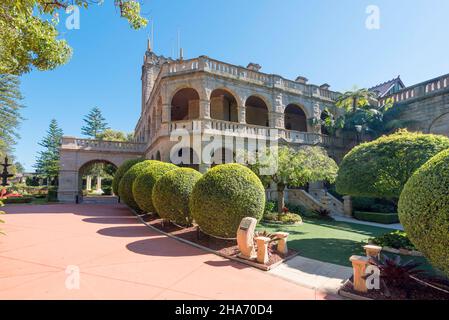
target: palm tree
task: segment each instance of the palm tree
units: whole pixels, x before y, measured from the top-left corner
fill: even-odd
[[[352,91],[348,91],[343,94],[337,99],[336,104],[337,107],[342,108],[349,112],[356,112],[360,108],[366,107],[366,106],[370,105],[371,101],[378,99],[375,93],[364,88],[358,90],[356,86]]]

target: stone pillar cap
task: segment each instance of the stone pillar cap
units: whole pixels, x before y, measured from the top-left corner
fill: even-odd
[[[369,249],[382,250],[382,247],[376,245],[372,245],[371,244],[363,246],[364,249]]]
[[[368,262],[369,260],[369,258],[364,256],[360,256],[354,255],[352,256],[351,256],[349,260],[352,262]]]
[[[289,233],[285,232],[276,232],[275,235],[279,237],[285,238],[289,236]]]
[[[267,237],[256,237],[255,240],[258,241],[268,242],[272,240],[271,239]]]

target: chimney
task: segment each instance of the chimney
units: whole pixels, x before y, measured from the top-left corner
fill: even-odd
[[[330,87],[330,85],[326,83],[324,85],[323,83],[320,87],[321,89],[328,90]]]
[[[248,64],[247,69],[258,72],[259,70],[260,72],[261,66],[258,64],[256,63],[252,63],[252,62]]]
[[[295,80],[295,82],[303,84],[307,84],[308,80],[308,79],[302,76],[298,76]]]

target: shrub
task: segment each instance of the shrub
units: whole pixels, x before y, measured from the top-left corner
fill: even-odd
[[[391,224],[398,223],[399,221],[398,214],[396,213],[390,213],[370,212],[358,211],[354,211],[354,218],[359,219],[357,220],[372,222],[384,224]]]
[[[210,170],[198,181],[193,190],[189,205],[194,219],[205,233],[216,237],[231,238],[235,238],[237,230],[241,221],[245,217],[253,217],[260,221],[264,212],[265,198],[265,190],[259,178],[249,169],[239,164],[225,164],[217,166]]]
[[[152,162],[150,159],[145,161],[140,161],[132,166],[123,176],[120,180],[118,191],[118,193],[122,201],[130,207],[135,210],[139,210],[140,208],[134,198],[132,190],[133,184],[136,178],[142,173],[150,167]]]
[[[416,250],[415,246],[412,243],[407,236],[406,232],[398,230],[370,239],[370,242],[376,245],[383,247],[389,247],[399,249]]]
[[[3,199],[2,198],[2,202],[5,204],[23,204],[30,203],[34,200],[33,199],[32,197],[12,197]]]
[[[56,202],[58,201],[57,188],[55,187],[49,187],[48,190],[47,197],[47,201],[50,202]]]
[[[293,224],[302,222],[302,218],[297,214],[295,214],[290,212],[285,214],[284,214],[279,217],[279,221],[286,224]]]
[[[276,209],[277,211],[277,203],[274,201],[266,201],[265,206],[264,212],[266,213],[270,213],[275,211]]]
[[[135,201],[140,209],[144,212],[157,212],[153,204],[152,197],[153,188],[157,181],[166,173],[177,168],[178,167],[172,164],[153,160],[149,160],[144,162],[147,163],[147,167],[138,174],[132,186],[132,193],[134,197]]]
[[[144,161],[145,160],[140,158],[138,159],[133,159],[125,161],[117,170],[115,173],[114,178],[112,184],[112,189],[115,195],[119,195],[119,187],[120,181],[126,172],[134,165],[140,162]]]
[[[410,179],[405,186],[400,198],[399,205],[399,217],[409,238],[419,251],[423,253],[433,265],[449,275],[449,196],[448,192],[449,188],[449,149],[438,154],[421,167]]]
[[[388,136],[384,136],[374,141],[362,144],[351,150],[344,158],[341,164],[336,182],[336,189],[338,193],[346,195],[387,199],[397,201],[405,184],[412,174],[421,166],[432,157],[443,150],[449,148],[449,138],[437,135],[407,132],[406,130],[402,130],[394,134]]]
[[[192,217],[189,208],[189,198],[196,183],[202,176],[202,174],[195,170],[190,168],[179,168],[165,173],[156,183],[153,188],[152,197],[153,205],[160,217],[171,221],[182,226],[189,226],[192,222]]]

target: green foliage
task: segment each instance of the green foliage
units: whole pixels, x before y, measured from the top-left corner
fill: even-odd
[[[128,134],[121,131],[117,131],[112,129],[107,129],[97,135],[97,139],[107,141],[129,142],[133,142],[133,134]]]
[[[264,221],[269,222],[273,222],[285,224],[294,224],[301,223],[302,219],[300,215],[293,213],[290,212],[280,215],[277,213],[272,212],[268,212],[264,214],[263,219]]]
[[[145,160],[141,158],[137,158],[139,159],[133,159],[125,161],[117,170],[115,173],[112,185],[112,188],[115,195],[119,195],[119,185],[120,181],[124,175],[130,168],[136,164],[141,162]]]
[[[389,199],[395,201],[398,199],[405,184],[412,174],[422,165],[433,156],[439,152],[449,147],[449,139],[443,136],[427,134],[406,132],[406,130],[401,130],[394,134],[388,136],[384,136],[372,142],[361,144],[350,151],[344,158],[341,164],[336,183],[337,193],[359,197],[367,197]]]
[[[171,221],[182,226],[187,226],[191,225],[193,219],[189,207],[189,199],[195,185],[202,176],[202,174],[195,170],[190,168],[177,168],[179,169],[172,170],[163,175],[156,183],[153,188],[152,197],[153,204],[160,217]]]
[[[2,159],[6,154],[11,152],[19,137],[17,130],[22,119],[20,111],[24,106],[20,103],[23,99],[20,90],[20,81],[18,77],[6,74],[0,74],[0,151],[0,155]]]
[[[134,180],[149,167],[150,167],[152,163],[151,160],[146,160],[144,161],[140,161],[129,168],[125,173],[120,180],[118,188],[118,194],[123,202],[133,209],[136,210],[140,210],[139,206],[135,200],[132,192]],[[151,192],[148,196],[151,197]]]
[[[212,236],[228,238],[235,238],[238,227],[242,219],[246,217],[253,217],[259,220],[262,218],[265,202],[265,190],[260,180],[250,169],[238,164],[223,164],[215,167],[208,171],[196,184],[192,193],[189,206],[193,217],[196,222],[204,232]]]
[[[1,201],[5,204],[27,204],[32,202],[33,200],[33,198],[31,197],[11,197],[9,198],[4,199]]]
[[[264,212],[267,213],[271,213],[275,211],[276,209],[277,211],[277,203],[274,201],[266,201],[265,206]]]
[[[383,247],[388,247],[397,249],[417,250],[413,244],[407,236],[406,232],[398,230],[392,232],[373,238],[369,239],[371,243]]]
[[[63,133],[62,129],[58,127],[57,121],[54,119],[52,119],[47,134],[39,144],[45,149],[40,152],[36,160],[35,168],[37,173],[48,178],[53,179],[58,176],[60,168],[60,162],[59,164],[60,156],[59,149]]]
[[[300,187],[304,186],[308,183],[320,181],[334,182],[337,174],[338,167],[334,160],[330,158],[322,148],[306,146],[301,148],[297,151],[291,148],[286,147],[274,148],[269,148],[260,151],[261,156],[256,159],[251,159],[250,162],[256,162],[249,166],[259,177],[264,184],[268,185],[272,182],[276,183],[280,196],[278,202],[278,212],[281,213],[284,203],[284,191],[287,186]]]
[[[66,9],[73,4],[82,8],[87,9],[92,2],[87,0],[61,0],[57,1],[39,0],[1,0],[0,5],[0,74],[11,74],[20,75],[29,71],[34,67],[40,70],[50,70],[65,63],[70,59],[72,51],[65,40],[58,39],[59,35],[57,28],[59,12]],[[129,0],[118,0],[113,2],[118,8],[122,17],[128,20],[132,28],[139,29],[147,25],[147,20],[141,17],[139,1]]]
[[[94,107],[89,113],[83,120],[86,124],[81,129],[82,134],[93,139],[98,139],[99,135],[103,134],[106,129],[109,129],[104,117],[103,116],[101,111],[98,107]]]
[[[382,199],[380,199],[361,197],[352,198],[353,209],[359,211],[373,212],[384,213],[393,213],[397,212],[397,207],[393,202]]]
[[[388,213],[372,212],[354,211],[353,216],[357,219],[362,221],[366,221],[384,224],[391,224],[398,223],[399,221],[398,214],[396,213]]]
[[[152,197],[153,189],[158,180],[166,173],[177,168],[174,164],[153,160],[144,161],[147,165],[144,170],[139,173],[137,178],[136,178],[132,187],[132,191],[134,198],[140,209],[144,212],[148,213],[152,212],[153,213],[157,211],[154,206]]]
[[[53,187],[49,187],[51,188],[48,188],[47,199],[48,202],[56,202],[58,201],[57,194],[57,188]]]
[[[399,201],[399,217],[409,238],[419,251],[423,253],[434,266],[442,270],[445,274],[449,276],[449,195],[449,148],[435,156],[414,173],[405,186]]]

